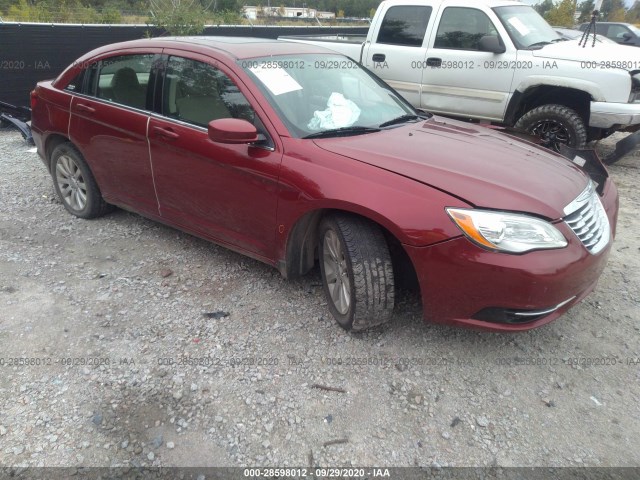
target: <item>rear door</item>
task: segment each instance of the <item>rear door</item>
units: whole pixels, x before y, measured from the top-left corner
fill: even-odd
[[[362,64],[374,72],[400,93],[414,106],[420,107],[422,70],[426,52],[424,41],[432,14],[433,8],[431,1],[409,2],[405,5],[390,6],[383,14],[382,19],[379,24],[372,27],[373,33],[372,43],[364,45]]]
[[[276,228],[277,184],[282,151],[275,134],[267,128],[268,120],[259,116],[257,107],[250,93],[228,68],[206,56],[165,49],[166,66],[162,88],[162,115],[152,117],[149,126],[150,150],[162,217],[181,227],[263,259],[273,260]],[[208,136],[207,125],[212,120],[220,118],[240,118],[253,123],[268,139],[258,145],[232,145],[213,143]]]
[[[147,139],[147,126],[153,105],[154,64],[160,57],[160,49],[115,54],[89,65],[84,77],[82,87],[72,100],[69,130],[70,139],[79,149],[91,167],[103,195],[110,202],[128,207],[146,214],[158,216],[158,207],[153,182]]]

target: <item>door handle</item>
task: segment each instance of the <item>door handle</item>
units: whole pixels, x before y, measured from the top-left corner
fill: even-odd
[[[373,54],[372,59],[373,62],[384,62],[386,58],[386,56],[385,54],[375,53],[377,54]]]
[[[440,67],[442,63],[442,59],[441,58],[431,57],[429,58],[427,58],[426,65],[430,67]]]
[[[93,113],[95,112],[95,108],[92,107],[84,104],[76,104],[76,109],[79,111],[91,113]]]
[[[153,130],[156,135],[159,136],[171,139],[175,139],[179,138],[179,134],[176,133],[169,129],[162,128],[155,126],[157,127],[153,127]]]

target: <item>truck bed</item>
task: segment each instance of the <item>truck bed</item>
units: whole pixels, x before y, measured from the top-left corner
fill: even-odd
[[[367,35],[365,34],[333,34],[331,35],[301,35],[279,36],[278,39],[285,40],[307,40],[323,42],[334,42],[354,44],[362,45],[366,39]]]
[[[361,34],[333,34],[331,35],[303,35],[281,36],[277,39],[282,40],[315,45],[328,48],[343,54],[358,62],[361,62],[361,54],[367,35]]]

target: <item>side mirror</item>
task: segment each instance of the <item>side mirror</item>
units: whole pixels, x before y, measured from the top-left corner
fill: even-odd
[[[479,49],[481,51],[489,52],[498,54],[499,53],[505,53],[507,48],[503,45],[498,36],[490,35],[486,35],[481,37],[478,43]]]
[[[208,136],[213,142],[227,144],[247,144],[255,142],[259,140],[257,130],[255,126],[247,121],[242,119],[228,118],[212,120],[208,125]]]
[[[627,32],[622,35],[622,37],[625,42],[629,42],[633,37],[630,33]]]

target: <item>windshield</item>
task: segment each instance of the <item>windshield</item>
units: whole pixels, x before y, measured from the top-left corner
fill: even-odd
[[[521,6],[511,6],[497,7],[493,9],[518,49],[524,49],[540,47],[561,39],[560,37],[546,21],[530,6],[523,5]]]
[[[630,24],[626,26],[632,31],[632,32],[636,34],[636,36],[640,36],[640,29],[633,25]]]
[[[238,60],[237,62],[251,77],[277,111],[294,137],[317,136],[324,131],[335,131],[336,135],[361,134],[376,131],[381,125],[404,116],[414,116],[418,113],[404,99],[356,62],[344,56],[331,54],[301,54]]]

